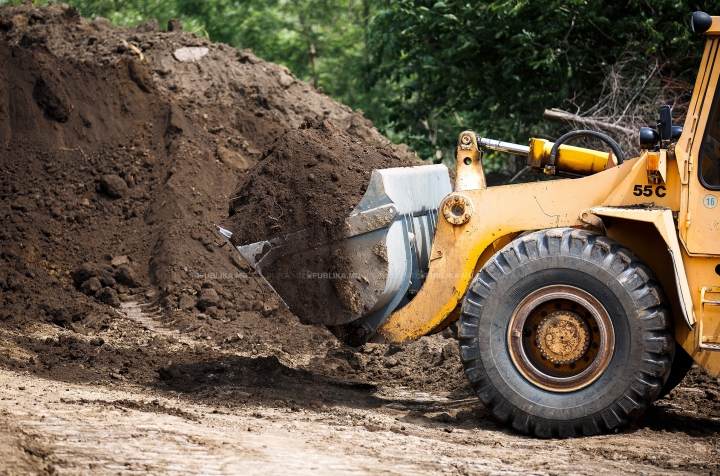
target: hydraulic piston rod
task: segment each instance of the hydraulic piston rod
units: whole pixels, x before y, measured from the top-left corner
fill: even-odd
[[[584,176],[593,174],[617,164],[612,153],[604,152],[567,145],[560,145],[555,167],[561,176]],[[526,163],[534,172],[545,172],[545,167],[548,162],[553,143],[543,139],[530,139],[530,145],[526,146],[503,141],[479,137],[475,136],[479,147],[528,157]]]
[[[530,153],[530,147],[502,141],[479,137],[476,138],[479,146],[493,150],[526,156]]]

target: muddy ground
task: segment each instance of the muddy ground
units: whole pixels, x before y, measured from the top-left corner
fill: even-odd
[[[403,346],[369,345],[357,350],[340,344],[323,326],[301,325],[220,238],[212,226],[225,220],[239,179],[303,124],[328,121],[361,151],[368,146],[397,163],[415,160],[405,147],[390,145],[366,119],[295,78],[289,70],[238,50],[150,21],[131,29],[114,28],[105,19],[85,20],[68,5],[54,4],[45,8],[19,4],[0,8],[0,356],[0,474],[38,474],[391,473],[620,473],[711,473],[716,471],[720,390],[717,381],[696,370],[667,398],[658,401],[634,427],[613,435],[564,441],[542,441],[515,435],[497,425],[468,390],[452,329]]]
[[[375,380],[355,375],[339,379],[317,369],[311,362],[337,346],[330,342],[310,348],[303,355],[289,356],[273,344],[258,343],[250,349],[225,348],[214,340],[199,339],[162,326],[149,308],[127,302],[111,328],[101,334],[105,343],[96,350],[98,355],[126,346],[138,352],[155,347],[168,353],[158,375],[122,371],[93,375],[80,372],[87,363],[69,358],[58,364],[67,376],[71,367],[79,370],[77,378],[63,378],[25,363],[43,359],[43,355],[15,343],[24,340],[20,333],[4,330],[0,338],[7,355],[0,376],[0,474],[480,474],[717,474],[718,468],[719,393],[717,383],[695,370],[670,396],[657,402],[632,428],[610,435],[568,440],[542,440],[519,436],[499,426],[460,380],[453,390],[423,391],[421,385],[403,385],[391,377]],[[69,332],[43,323],[30,329],[33,338],[53,342],[66,338]],[[454,338],[438,335],[423,339],[428,347],[441,348]],[[383,358],[386,366],[402,359],[404,350]],[[378,350],[370,348],[358,354],[362,356]]]

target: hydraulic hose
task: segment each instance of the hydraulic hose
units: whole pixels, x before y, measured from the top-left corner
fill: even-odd
[[[625,157],[618,143],[607,135],[596,131],[588,130],[578,130],[569,132],[560,137],[554,144],[551,150],[547,165],[546,170],[549,175],[555,175],[555,165],[559,147],[566,142],[583,137],[595,137],[608,145],[617,158],[618,165],[622,164],[625,160]]]

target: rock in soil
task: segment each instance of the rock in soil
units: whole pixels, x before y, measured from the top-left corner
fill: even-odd
[[[114,275],[117,282],[124,284],[130,287],[138,287],[140,283],[134,271],[130,266],[126,265],[120,265],[115,271]]]
[[[108,305],[114,307],[120,307],[120,300],[116,291],[110,287],[106,287],[97,292],[97,297],[98,299]]]
[[[120,177],[116,175],[105,175],[100,178],[100,190],[113,198],[124,198],[128,193],[128,188],[126,182]]]
[[[195,307],[195,300],[193,297],[186,294],[182,294],[179,298],[178,304],[178,308],[182,310],[189,310]]]
[[[217,305],[220,299],[215,289],[211,288],[206,288],[201,291],[196,307],[200,310],[204,311],[208,308]]]
[[[80,290],[85,294],[90,295],[95,295],[102,287],[100,280],[96,277],[92,277],[87,280],[80,286]]]

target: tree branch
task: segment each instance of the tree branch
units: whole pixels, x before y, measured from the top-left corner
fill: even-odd
[[[554,109],[546,109],[543,114],[544,118],[561,121],[574,122],[585,125],[592,126],[602,129],[611,130],[630,135],[636,135],[637,131],[618,125],[601,121],[599,120],[580,116],[558,109],[552,108]]]

